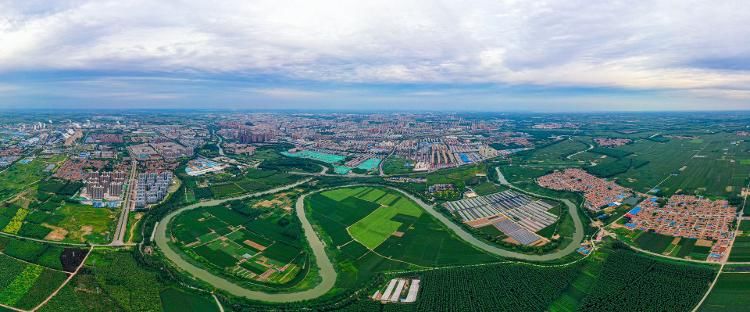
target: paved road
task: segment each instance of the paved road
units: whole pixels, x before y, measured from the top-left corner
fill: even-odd
[[[121,213],[118,222],[113,239],[110,245],[113,246],[124,246],[124,240],[127,230],[128,219],[129,215],[132,198],[132,194],[135,189],[136,179],[137,165],[137,161],[133,160],[130,174],[126,190],[125,191],[125,198],[121,209]]]
[[[478,239],[473,235],[438,211],[431,205],[426,204],[418,198],[402,190],[395,188],[391,188],[397,191],[416,202],[421,206],[429,213],[454,232],[459,237],[472,245],[489,253],[504,257],[530,261],[549,261],[561,258],[574,252],[580,246],[580,242],[583,241],[584,236],[583,225],[580,220],[577,208],[573,203],[568,200],[562,200],[567,207],[569,212],[573,218],[575,227],[575,231],[573,241],[563,248],[554,252],[542,255],[533,255],[514,252],[490,244]],[[537,196],[539,195],[531,194]]]
[[[313,252],[322,280],[319,284],[310,289],[294,293],[270,293],[245,289],[241,286],[213,274],[186,261],[174,250],[168,245],[167,230],[168,224],[174,217],[183,212],[195,208],[218,205],[224,202],[232,200],[258,196],[273,193],[294,187],[309,180],[259,193],[220,200],[215,200],[197,203],[177,210],[169,214],[157,224],[155,240],[156,244],[168,259],[172,261],[180,268],[215,287],[222,289],[234,295],[256,300],[272,302],[292,302],[313,299],[323,295],[333,288],[337,275],[333,265],[325,252],[325,246],[315,232],[305,213],[304,206],[304,200],[309,194],[302,195],[296,202],[296,212],[300,219],[305,236]],[[518,253],[500,248],[481,241],[429,205],[412,195],[400,189],[389,187],[401,193],[405,196],[413,200],[465,241],[486,252],[505,257],[533,261],[546,261],[558,259],[575,251],[579,242],[583,240],[583,226],[578,216],[578,212],[574,204],[566,200],[562,201],[568,206],[568,210],[573,217],[576,231],[573,242],[561,250],[545,255],[531,255]],[[324,189],[314,191],[313,193],[324,191]],[[347,185],[353,186],[362,184]]]

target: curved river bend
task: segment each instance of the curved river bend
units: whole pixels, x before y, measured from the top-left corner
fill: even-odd
[[[279,303],[300,301],[318,298],[332,289],[336,281],[337,274],[331,261],[326,254],[324,244],[315,232],[305,213],[304,200],[308,195],[327,190],[322,189],[300,196],[296,202],[295,209],[303,228],[304,234],[312,250],[322,280],[314,287],[303,291],[288,293],[268,293],[261,291],[247,289],[235,283],[218,276],[183,259],[168,243],[169,239],[167,233],[168,224],[179,214],[186,211],[198,208],[218,205],[228,201],[266,195],[293,188],[311,180],[307,179],[296,183],[262,192],[224,199],[201,202],[177,209],[166,216],[159,222],[154,239],[156,244],[165,256],[179,268],[219,289],[223,290],[233,295],[243,297],[254,300]],[[489,253],[504,257],[530,261],[548,261],[557,259],[572,253],[578,248],[578,242],[583,240],[583,226],[578,216],[577,207],[571,202],[567,200],[561,201],[568,207],[568,211],[574,219],[575,231],[573,241],[564,248],[545,255],[529,255],[506,250],[489,244],[478,239],[429,205],[412,195],[400,189],[388,187],[401,193],[415,202],[466,242]],[[363,184],[352,184],[340,187],[358,186]],[[506,182],[500,173],[501,183]]]

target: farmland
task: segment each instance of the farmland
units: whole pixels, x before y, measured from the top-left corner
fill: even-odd
[[[64,250],[63,248],[24,240],[19,240],[0,237],[0,267],[4,268],[0,272],[0,303],[23,309],[30,309],[36,306],[52,294],[55,289],[61,285],[68,275],[63,269],[71,271],[78,265],[86,251],[77,249],[78,256],[73,256],[72,250]]]
[[[434,270],[426,272],[421,276],[424,287],[420,294],[421,298],[413,311],[544,311],[571,283],[575,278],[577,271],[575,265],[560,267],[538,267],[521,264],[499,264],[485,266],[455,269]]]
[[[40,183],[38,188],[29,189],[8,203],[0,204],[0,229],[6,233],[47,240],[80,243],[86,242],[97,243],[106,243],[110,241],[115,221],[116,211],[108,208],[97,208],[87,205],[79,204],[69,198],[82,186],[77,183],[62,183],[58,181],[53,180]]]
[[[711,241],[704,241],[700,243],[697,239],[681,238],[677,238],[652,232],[636,230],[628,230],[623,228],[619,228],[615,230],[619,239],[629,244],[648,251],[669,256],[688,259],[704,260],[708,257],[712,243]]]
[[[469,264],[496,261],[495,257],[486,254],[468,245],[451,234],[445,227],[400,193],[386,188],[361,186],[363,187],[345,187],[314,194],[307,198],[305,205],[311,220],[321,230],[324,240],[334,253],[340,277],[337,281],[337,285],[350,287],[361,284],[380,272],[396,269],[417,268],[425,266],[438,266],[456,264]],[[376,230],[372,225],[379,225]]]
[[[285,285],[296,281],[298,275],[304,276],[308,266],[304,245],[299,236],[301,230],[297,221],[291,218],[291,202],[303,189],[297,189],[285,193],[240,201],[233,201],[225,205],[201,208],[185,212],[177,217],[172,229],[172,233],[180,250],[197,262],[230,277],[243,281],[258,284]]]
[[[63,156],[57,156],[48,159],[37,157],[27,162],[28,158],[17,162],[7,169],[0,172],[0,201],[4,201],[44,178],[52,174],[52,170],[46,170],[48,165],[61,163],[66,158]]]
[[[210,175],[206,177],[192,178],[196,180],[199,185],[192,190],[196,199],[226,198],[241,194],[261,191],[281,185],[292,183],[297,180],[297,177],[274,169],[260,169],[250,168],[245,171],[237,175],[219,174]],[[192,186],[193,184],[187,185]]]
[[[388,175],[406,174],[412,172],[413,164],[409,161],[401,157],[396,156],[392,156],[387,158],[383,164],[383,169],[384,173]]]
[[[639,255],[631,251],[623,249],[615,249],[607,256],[600,273],[587,296],[582,300],[577,311],[610,311],[624,308],[634,311],[687,311],[693,308],[703,296],[714,276],[715,272],[711,267],[688,264],[676,264]]]
[[[741,311],[746,311],[748,306],[750,306],[750,274],[740,273],[733,273],[723,272],[719,277],[717,282],[707,299],[701,307],[701,311],[724,311],[728,312]]]
[[[729,261],[738,262],[746,262],[750,261],[750,221],[746,220],[742,220],[740,224],[739,233],[735,238],[732,250],[729,257]]]
[[[163,279],[154,271],[150,271],[140,266],[129,252],[125,251],[101,250],[95,250],[87,261],[84,270],[73,278],[70,283],[63,288],[59,294],[40,310],[48,312],[67,311],[168,311],[179,306],[181,311],[217,311],[216,306],[211,297],[205,293],[189,292]]]
[[[36,264],[56,270],[64,270],[70,272],[74,270],[77,266],[85,253],[83,249],[65,247],[23,239],[17,239],[5,237],[0,237],[0,252],[5,255],[24,261]]]

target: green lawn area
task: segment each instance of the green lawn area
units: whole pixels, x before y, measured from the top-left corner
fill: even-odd
[[[111,240],[113,230],[117,216],[115,210],[104,208],[95,208],[89,205],[66,203],[62,207],[58,208],[55,214],[64,216],[59,223],[50,224],[62,228],[68,231],[66,241],[101,243],[105,243]]]
[[[389,238],[392,234],[398,230],[402,223],[397,221],[391,220],[397,215],[404,215],[414,217],[418,217],[423,213],[417,205],[406,199],[401,198],[391,206],[382,206],[371,213],[364,218],[351,225],[348,229],[354,239],[371,249],[375,249],[381,244]]]
[[[413,166],[412,162],[406,159],[396,156],[392,156],[387,158],[383,164],[383,169],[384,173],[389,175],[396,174],[404,174],[412,172]]]
[[[477,185],[471,188],[477,193],[477,194],[481,196],[496,193],[502,191],[504,188],[493,183],[489,182],[484,182],[482,183]]]

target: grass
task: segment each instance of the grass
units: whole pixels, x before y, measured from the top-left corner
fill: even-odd
[[[720,275],[718,280],[705,302],[701,307],[701,311],[724,311],[728,312],[741,311],[747,311],[747,307],[750,306],[750,274],[738,273],[725,273]]]
[[[405,158],[400,157],[393,155],[395,156],[388,157],[383,164],[383,172],[388,175],[392,175],[403,174],[411,173],[413,168],[413,163]]]
[[[674,237],[659,234],[652,232],[645,232],[638,236],[635,240],[635,242],[640,248],[657,253],[663,253],[671,243],[673,241]]]
[[[48,159],[37,157],[29,163],[25,164],[20,161],[18,161],[5,170],[0,173],[0,201],[4,201],[21,191],[25,190],[31,184],[35,183],[51,174],[51,172],[46,172],[45,169],[49,163],[58,163],[64,160],[66,156],[55,156]]]
[[[399,199],[393,206],[382,206],[364,218],[351,225],[348,229],[354,239],[361,243],[370,249],[375,249],[392,235],[401,227],[402,223],[392,220],[396,215],[405,215],[413,217],[419,217],[423,212],[413,202],[403,199]]]
[[[305,207],[312,222],[333,255],[339,275],[336,288],[340,290],[359,287],[380,272],[430,266],[484,263],[498,261],[497,257],[483,253],[454,236],[451,232],[429,214],[423,212],[420,207],[398,192],[378,187],[347,187],[311,195],[306,198]],[[368,229],[368,225],[386,223],[387,230],[374,228],[370,231],[364,231],[358,235],[378,237],[368,246],[372,247],[385,237],[385,241],[380,242],[373,252],[354,238],[352,232],[345,229],[363,220],[357,228]],[[369,194],[373,188],[385,192],[375,203],[361,199]],[[380,206],[386,196],[393,204],[389,206]],[[391,235],[393,228],[404,234],[400,237]],[[399,211],[411,212],[405,215]],[[400,224],[397,228],[395,223]]]
[[[29,264],[4,254],[0,254],[0,283],[0,303],[11,306],[27,310],[33,308],[50,295],[63,282],[67,275],[63,272],[51,270],[42,266],[33,264]]]
[[[729,261],[740,262],[746,262],[750,261],[750,221],[743,220],[740,224],[739,230],[742,232],[735,239],[732,250],[729,257]]]
[[[160,293],[160,296],[163,308],[165,312],[199,312],[218,311],[218,308],[214,300],[210,296],[193,294],[173,288],[168,288]]]
[[[63,215],[63,219],[58,223],[50,224],[62,228],[69,232],[64,241],[79,242],[104,243],[110,242],[115,222],[117,213],[113,210],[105,208],[96,208],[87,205],[66,203],[55,212],[55,214]]]
[[[200,208],[181,213],[169,227],[175,239],[176,246],[196,264],[214,272],[252,287],[258,284],[284,284],[295,279],[298,274],[307,271],[300,268],[306,266],[300,225],[287,212],[276,205],[266,206],[254,206],[262,201],[276,199],[275,194],[263,197],[230,202],[224,205]],[[284,193],[283,197],[290,201],[303,189],[297,189]],[[264,280],[259,275],[268,271],[270,275]]]
[[[455,168],[445,169],[440,170],[427,174],[427,185],[442,184],[453,184],[459,191],[463,190],[466,185],[470,186],[477,185],[486,180],[486,178],[477,176],[477,174],[487,174],[487,167],[485,163],[481,163],[479,164],[467,165]]]
[[[481,196],[496,193],[502,191],[504,188],[493,183],[489,182],[481,182],[483,183],[477,185],[472,188],[477,194]]]

